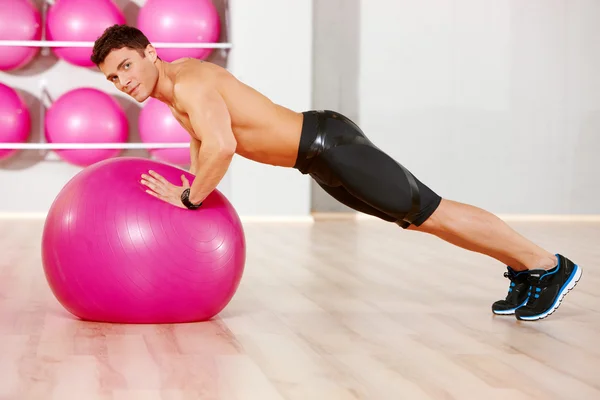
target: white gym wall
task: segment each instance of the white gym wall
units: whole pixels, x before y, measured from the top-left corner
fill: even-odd
[[[233,73],[269,96],[273,100],[299,111],[311,108],[312,5],[310,1],[283,3],[276,0],[212,0],[229,22],[224,26],[223,39],[232,43],[234,47],[226,61],[217,54],[212,59],[227,66]],[[232,202],[243,218],[308,218],[310,210],[310,190],[308,178],[293,170],[260,165],[236,157],[230,170],[218,187]],[[46,151],[22,150],[17,156],[0,162],[0,183],[3,194],[0,198],[0,215],[44,215],[55,197],[67,181],[82,169],[64,162]],[[137,130],[137,119],[141,105],[119,92],[106,81],[99,71],[72,66],[51,54],[41,55],[25,69],[11,72],[0,71],[0,81],[16,89],[24,95],[32,115],[32,141],[39,141],[41,132],[40,101],[45,101],[40,84],[44,83],[48,94],[54,99],[69,90],[84,86],[98,88],[114,95],[124,108],[130,123],[130,141],[139,141]],[[134,24],[138,13],[145,0],[115,0],[123,11],[129,24]],[[135,150],[122,153],[128,155],[148,156],[145,151]]]
[[[443,196],[481,206],[502,215],[513,214],[600,214],[600,159],[596,158],[600,143],[600,47],[597,39],[600,34],[600,2],[592,0],[483,1],[479,0],[315,0],[315,31],[320,42],[315,47],[315,62],[329,60],[332,68],[318,67],[314,73],[320,86],[315,88],[315,103],[319,108],[338,107],[353,116],[375,142]],[[315,212],[342,210],[333,200],[317,191],[313,195]],[[356,32],[349,31],[346,24],[353,24]],[[352,90],[354,80],[358,81],[358,90]]]
[[[362,0],[360,14],[360,86],[359,93],[360,123],[377,144],[385,149],[443,196],[477,205],[501,214],[600,214],[600,159],[596,156],[600,145],[600,23],[600,2],[592,0],[483,1],[479,0]]]
[[[229,57],[229,69],[240,79],[265,94],[272,100],[296,111],[303,111],[312,108],[312,1],[307,0],[293,1],[269,0],[229,0],[231,12],[231,40],[235,47]],[[247,218],[258,217],[263,219],[273,217],[278,220],[282,218],[303,219],[310,217],[310,182],[308,177],[300,174],[297,170],[261,165],[236,156],[231,173],[231,197],[238,212]]]

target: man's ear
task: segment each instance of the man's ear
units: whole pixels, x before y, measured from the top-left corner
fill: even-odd
[[[148,44],[145,50],[145,54],[152,62],[156,61],[157,57],[157,53],[155,48],[152,44]]]

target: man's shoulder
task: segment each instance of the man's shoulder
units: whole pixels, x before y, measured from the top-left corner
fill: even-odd
[[[223,79],[218,72],[205,70],[199,71],[192,66],[181,68],[173,77],[173,98],[176,107],[183,111],[187,110],[191,107],[197,107],[201,104],[214,100],[216,93],[219,93],[220,80]]]
[[[187,92],[188,90],[201,91],[215,86],[222,77],[218,70],[208,65],[204,66],[207,63],[201,60],[194,60],[192,61],[181,64],[173,77],[173,85],[176,90]]]
[[[210,77],[204,76],[207,75],[197,71],[193,68],[182,67],[184,68],[179,69],[172,79],[173,81],[173,94],[176,99],[184,97],[189,97],[189,95],[200,95],[207,87],[210,81]]]

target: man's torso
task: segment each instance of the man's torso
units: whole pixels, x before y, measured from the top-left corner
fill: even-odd
[[[231,118],[231,127],[237,142],[236,153],[243,157],[262,163],[290,167],[295,164],[302,126],[303,117],[301,113],[295,112],[275,103],[254,89],[238,80],[225,69],[214,64],[195,60],[183,60],[173,63],[175,69],[179,66],[194,69],[194,74],[199,74],[201,83],[214,87],[218,92],[225,102]],[[176,105],[169,105],[174,116],[190,134],[193,141],[198,139],[194,133],[187,112]],[[176,84],[186,84],[180,80]]]

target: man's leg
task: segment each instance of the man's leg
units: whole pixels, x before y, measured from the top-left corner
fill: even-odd
[[[385,220],[394,221],[405,227],[404,220],[410,213],[412,222],[407,229],[429,233],[457,246],[489,256],[504,263],[509,270],[505,275],[511,282],[507,297],[494,303],[491,308],[495,314],[515,314],[518,319],[534,320],[546,317],[555,311],[568,291],[574,287],[581,275],[581,268],[560,254],[553,255],[519,234],[496,216],[480,208],[450,200],[444,200],[386,154],[373,146],[356,144],[349,144],[329,149],[320,156],[329,170],[337,177],[346,191],[358,200],[391,217]],[[415,213],[414,200],[418,198],[420,207]],[[415,183],[418,188],[418,196],[414,196]]]
[[[429,233],[462,248],[487,255],[511,266],[514,271],[521,271],[527,269],[551,269],[557,265],[557,259],[555,255],[545,250],[524,237],[511,228],[503,221],[492,213],[474,206],[450,200],[443,199],[434,213],[420,226],[411,225],[408,229]]]
[[[442,200],[435,212],[419,226],[412,226],[407,229],[429,233],[463,248],[488,255],[504,262],[509,266],[505,275],[511,282],[506,298],[497,301],[491,306],[494,314],[507,315],[515,314],[519,320],[536,320],[547,317],[557,309],[565,295],[575,286],[582,274],[580,267],[567,258],[559,254],[554,255],[536,245],[516,232],[497,216],[480,208],[450,200]]]
[[[341,203],[359,212],[379,218],[388,222],[394,222],[394,218],[360,200],[348,192],[344,187],[340,186],[333,187],[324,184],[315,179],[317,183],[324,191]]]
[[[520,235],[497,217],[486,211],[476,207],[441,198],[415,177],[419,192],[421,208],[417,214],[416,221],[407,228],[432,234],[459,247],[487,255],[517,270],[542,268],[549,269],[556,265],[556,257]],[[390,216],[390,220],[401,220],[412,208],[412,188],[406,176],[407,171],[388,155],[376,148],[366,145],[344,145],[329,150],[320,156],[340,181],[345,189],[359,201]]]

